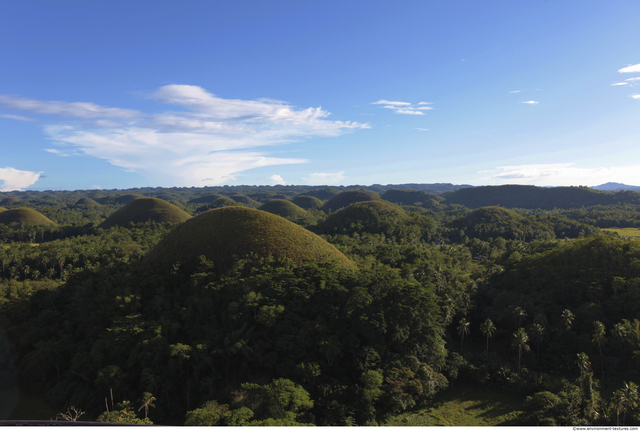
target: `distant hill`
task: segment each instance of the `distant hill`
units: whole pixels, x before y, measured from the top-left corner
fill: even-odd
[[[471,185],[456,185],[449,183],[434,183],[430,184],[409,183],[405,184],[389,184],[384,186],[379,184],[375,184],[366,188],[374,190],[377,192],[386,191],[393,189],[416,190],[429,193],[440,194],[453,191],[460,189],[474,187]]]
[[[615,193],[598,191],[587,187],[561,187],[547,188],[525,185],[504,185],[502,186],[485,186],[460,189],[443,195],[445,204],[459,204],[471,208],[475,208],[498,205],[508,208],[520,208],[533,209],[537,208],[549,210],[556,208],[561,209],[568,209],[599,205],[609,205],[621,203],[626,203],[636,205],[640,204],[640,192],[627,191]]]
[[[307,196],[301,195],[303,196],[298,196],[294,198],[292,202],[305,210],[310,209],[317,209],[322,207],[323,203],[320,199],[312,196]]]
[[[6,208],[2,207],[0,207],[0,212],[8,210]]]
[[[602,184],[598,186],[590,187],[596,190],[605,191],[636,191],[640,192],[640,186],[636,186],[628,185],[620,183],[612,182],[607,182],[609,183]]]
[[[511,210],[495,206],[483,207],[476,209],[466,216],[451,223],[451,227],[464,230],[467,237],[472,238],[477,238],[485,241],[499,237],[506,239],[512,239],[528,241],[537,240],[547,240],[554,239],[555,235],[550,226],[530,218],[521,215]]]
[[[82,198],[77,201],[76,201],[74,205],[78,206],[91,207],[99,206],[101,204],[99,204],[94,200],[90,198],[86,197]]]
[[[420,190],[398,189],[390,189],[381,196],[382,199],[393,203],[405,205],[412,205],[423,204],[435,199],[436,200],[443,200],[439,195],[432,193],[428,193]]]
[[[279,199],[275,199],[267,202],[260,206],[259,209],[270,213],[278,215],[285,218],[290,219],[305,217],[309,214],[306,211],[294,203],[287,200]]]
[[[223,196],[219,194],[209,194],[204,196],[203,196],[189,200],[188,203],[212,203],[218,199],[222,198]]]
[[[118,225],[123,226],[129,223],[140,223],[148,221],[175,223],[180,223],[190,218],[189,214],[172,204],[156,198],[139,198],[132,201],[109,216],[99,227],[106,228]]]
[[[241,194],[234,194],[229,196],[229,198],[248,207],[254,208],[258,208],[260,205],[260,203],[249,197]]]
[[[381,200],[371,200],[373,201],[356,202],[333,214],[314,228],[316,232],[328,234],[337,234],[368,233],[393,235],[397,230],[398,227],[408,222],[411,218],[406,211],[394,204]]]
[[[2,199],[0,202],[0,206],[9,206],[14,205],[20,202],[20,199],[18,199],[14,197],[9,197]]]
[[[353,203],[377,200],[381,198],[375,193],[363,190],[354,190],[352,191],[345,191],[333,197],[323,205],[322,210],[326,212],[329,211],[336,211],[346,207]]]
[[[353,263],[332,245],[313,233],[279,216],[260,210],[243,207],[225,207],[208,211],[193,218],[178,226],[143,259],[146,264],[160,264],[192,261],[203,255],[213,262],[216,267],[227,269],[237,259],[252,253],[264,257],[287,257],[297,263],[303,263],[320,259],[336,260],[346,267],[355,267]]]
[[[29,224],[38,224],[42,225],[55,224],[55,223],[42,214],[35,210],[30,208],[16,208],[3,211],[0,211],[0,224],[20,223]]]

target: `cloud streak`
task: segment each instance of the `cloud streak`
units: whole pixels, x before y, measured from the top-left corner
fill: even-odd
[[[82,154],[106,160],[113,165],[141,174],[157,185],[199,186],[220,184],[239,172],[258,167],[309,162],[301,158],[273,157],[261,148],[274,145],[287,144],[314,137],[335,137],[354,130],[369,128],[368,124],[327,119],[331,114],[322,107],[299,109],[285,102],[269,99],[247,100],[220,98],[200,87],[191,85],[166,85],[149,94],[149,98],[160,103],[177,106],[180,110],[149,114],[130,109],[105,107],[91,103],[79,102],[40,101],[16,96],[0,95],[0,106],[39,115],[53,116],[65,119],[45,126],[45,133],[61,148],[45,150],[60,155]]]
[[[371,104],[378,105],[383,105],[382,108],[393,110],[395,114],[412,115],[424,115],[424,111],[434,109],[430,106],[427,106],[433,104],[429,102],[419,102],[416,107],[411,102],[394,101],[390,101],[383,99],[381,99],[375,102],[371,102]]]
[[[309,185],[335,185],[339,183],[346,178],[344,174],[346,171],[339,171],[341,172],[329,173],[313,173],[309,174],[306,178],[301,178]]]
[[[537,101],[529,100],[531,101],[526,101],[520,102],[518,103],[533,105],[539,104],[539,102]]]
[[[640,64],[635,64],[637,65],[631,65],[624,68],[618,70],[619,73],[640,73]]]
[[[35,183],[39,179],[42,172],[35,172],[18,170],[11,167],[0,168],[0,179],[3,183],[0,187],[0,192],[19,191]]]

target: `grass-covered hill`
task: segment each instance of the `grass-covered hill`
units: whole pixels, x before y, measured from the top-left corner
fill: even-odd
[[[380,197],[375,193],[363,190],[352,190],[343,192],[331,198],[323,205],[322,210],[326,212],[337,211],[350,205],[357,202],[362,202],[380,200]]]
[[[301,208],[306,209],[318,209],[322,207],[323,203],[321,200],[314,196],[310,196],[302,195],[303,196],[298,196],[294,198],[292,202]]]
[[[337,261],[346,267],[354,267],[353,263],[332,245],[313,233],[281,217],[264,211],[243,207],[225,207],[208,211],[189,220],[177,227],[145,257],[145,262],[152,264],[174,263],[196,259],[203,254],[219,268],[228,268],[236,259],[252,254],[265,257],[288,258],[298,264],[321,259]]]
[[[287,200],[278,199],[274,199],[266,203],[259,207],[260,210],[275,214],[288,219],[297,218],[302,218],[307,216],[308,214],[306,211],[297,205]]]
[[[245,195],[239,194],[233,194],[235,195],[230,195],[229,198],[248,207],[253,208],[257,208],[261,205],[260,204],[259,202]]]
[[[636,205],[640,204],[640,192],[625,191],[613,193],[594,190],[586,187],[560,187],[548,188],[520,185],[505,185],[503,186],[485,186],[460,189],[444,195],[446,204],[459,204],[471,208],[499,205],[508,208],[514,208],[541,209],[550,210],[555,208],[562,209],[578,208],[599,205],[628,204]]]
[[[357,202],[350,205],[348,207],[330,215],[327,219],[317,225],[314,230],[321,233],[328,234],[351,234],[355,232],[360,233],[366,232],[376,234],[383,233],[390,236],[394,234],[401,226],[409,222],[410,217],[406,211],[396,205],[380,200],[375,201]]]
[[[190,218],[189,214],[172,204],[156,198],[139,198],[132,201],[109,216],[104,222],[100,224],[100,227],[107,228],[118,225],[123,226],[132,223],[140,223],[148,221],[153,221],[161,223],[180,223]]]
[[[506,208],[494,206],[479,208],[473,211],[466,216],[453,221],[450,226],[456,230],[463,230],[468,238],[477,238],[484,241],[494,238],[501,237],[505,239],[530,241],[533,240],[545,240],[555,238],[555,234],[549,225],[539,222],[532,218],[526,217]]]
[[[216,194],[210,194],[203,196],[189,200],[188,203],[194,204],[205,203],[212,203],[218,199],[222,198],[223,196],[224,195]]]
[[[35,210],[30,208],[15,208],[0,212],[0,224],[9,224],[13,223],[32,224],[47,225],[56,224],[54,222]]]
[[[6,208],[2,207],[0,207],[0,212],[8,210]]]
[[[95,207],[100,205],[100,204],[91,198],[85,197],[76,201],[74,205],[78,206],[87,207]]]
[[[315,197],[321,200],[327,200],[332,198],[340,193],[340,191],[336,189],[330,188],[323,189],[317,189],[307,190],[299,195],[310,196]]]
[[[437,200],[443,200],[440,196],[432,193],[428,193],[420,190],[392,189],[385,192],[381,197],[382,199],[393,203],[412,206],[415,205],[421,206],[421,205],[434,199]]]
[[[1,200],[0,203],[1,206],[10,206],[19,203],[20,199],[13,197],[8,197]]]

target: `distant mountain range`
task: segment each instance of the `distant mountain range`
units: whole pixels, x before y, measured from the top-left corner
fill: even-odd
[[[592,187],[591,188],[602,191],[622,191],[626,190],[633,191],[640,191],[640,186],[633,186],[620,183],[612,182],[607,183]]]

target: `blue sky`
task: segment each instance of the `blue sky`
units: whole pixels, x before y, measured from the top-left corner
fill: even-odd
[[[456,184],[597,185],[611,180],[640,186],[640,1],[384,1],[122,1],[8,0],[0,3],[0,190],[38,190],[262,184],[381,184],[450,182]]]

